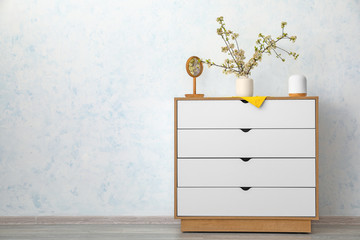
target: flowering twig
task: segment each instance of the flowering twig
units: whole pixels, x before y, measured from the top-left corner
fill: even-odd
[[[209,66],[215,66],[223,68],[223,72],[226,74],[233,73],[239,76],[247,76],[251,74],[251,70],[262,60],[262,54],[267,52],[270,56],[273,51],[277,58],[280,58],[283,62],[285,59],[275,50],[278,49],[293,57],[296,60],[299,55],[297,53],[286,50],[277,46],[277,44],[280,40],[287,39],[291,41],[291,42],[295,42],[297,37],[293,36],[289,37],[287,33],[283,30],[287,24],[285,21],[281,23],[282,34],[274,40],[270,35],[266,36],[260,33],[258,36],[255,47],[254,46],[255,51],[252,58],[251,57],[247,63],[244,62],[245,58],[245,54],[244,50],[239,48],[237,39],[240,35],[232,31],[225,28],[225,23],[223,17],[219,17],[216,21],[220,24],[220,28],[217,29],[217,34],[221,36],[226,46],[221,48],[223,53],[228,53],[231,57],[231,59],[226,59],[222,65],[216,64],[209,59],[201,60]],[[236,43],[231,43],[229,36]],[[237,45],[235,50],[235,44]]]

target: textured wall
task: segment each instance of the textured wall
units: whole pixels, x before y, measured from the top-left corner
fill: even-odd
[[[288,21],[288,33],[299,35],[296,44],[288,46],[300,53],[298,61],[288,60],[285,64],[272,57],[265,56],[263,61],[253,72],[255,95],[287,96],[287,79],[293,72],[307,75],[309,95],[320,95],[320,215],[360,215],[360,143],[359,126],[360,116],[358,96],[360,89],[360,44],[360,6],[359,1],[203,1],[149,1],[145,0],[119,1],[20,1],[2,0],[0,7],[0,215],[171,215],[173,207],[173,97],[192,92],[192,84],[183,67],[188,57],[194,55],[221,61],[224,57],[220,52],[221,40],[216,34],[216,17],[223,15],[229,27],[240,33],[240,45],[246,50],[248,57],[259,32],[275,35],[280,32],[280,21]],[[224,76],[218,68],[205,69],[198,81],[198,92],[210,96],[234,96],[234,76]]]

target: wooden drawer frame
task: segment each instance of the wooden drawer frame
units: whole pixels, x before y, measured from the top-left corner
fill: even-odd
[[[319,154],[318,145],[319,147],[318,108],[318,96],[313,97],[267,97],[266,101],[277,100],[295,100],[299,99],[304,100],[315,100],[315,149],[316,186],[315,195],[315,213],[316,213],[315,217],[220,217],[222,216],[214,217],[179,217],[177,213],[177,170],[177,158],[178,154],[177,149],[177,101],[218,100],[244,100],[240,97],[223,97],[201,98],[174,98],[174,219],[181,219],[181,231],[186,232],[192,231],[221,232],[304,232],[311,232],[311,220],[319,220],[319,191],[318,187],[319,182],[318,178]]]

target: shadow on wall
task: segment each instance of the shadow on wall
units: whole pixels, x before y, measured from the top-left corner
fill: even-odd
[[[343,98],[336,98],[322,99],[320,96],[319,107],[319,198],[320,216],[323,212],[327,215],[356,215],[356,211],[360,210],[359,190],[355,189],[358,184],[359,179],[355,169],[354,163],[358,162],[355,158],[359,157],[355,139],[358,138],[357,131],[358,125],[356,117],[352,111],[353,107],[345,107],[348,105]]]

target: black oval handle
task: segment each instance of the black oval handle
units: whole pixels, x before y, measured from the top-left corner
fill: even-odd
[[[247,103],[249,102],[246,100],[239,100],[246,104]]]
[[[252,158],[240,158],[242,161],[247,162]]]
[[[245,132],[245,133],[250,131],[252,129],[250,128],[244,128],[240,130],[244,132]]]
[[[252,188],[250,187],[240,187],[242,190],[247,191]]]

